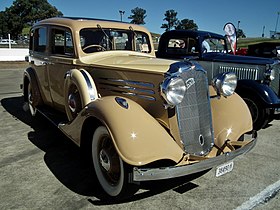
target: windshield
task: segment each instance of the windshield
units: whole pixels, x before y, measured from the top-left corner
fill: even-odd
[[[219,52],[226,53],[226,43],[224,39],[211,38],[207,38],[203,40],[202,45],[202,51],[203,53],[210,52]]]
[[[80,39],[82,50],[86,53],[90,53],[102,51],[115,50],[127,50],[147,53],[151,52],[151,48],[149,39],[147,34],[141,32],[129,30],[109,29],[105,29],[101,28],[87,29],[82,29],[80,32]]]

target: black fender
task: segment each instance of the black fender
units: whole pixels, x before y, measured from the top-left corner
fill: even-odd
[[[268,85],[260,83],[254,80],[238,80],[237,85],[237,87],[235,91],[237,93],[242,97],[250,95],[254,96],[259,99],[260,99],[260,101],[265,107],[270,108],[275,108],[280,107],[280,100],[276,93]]]

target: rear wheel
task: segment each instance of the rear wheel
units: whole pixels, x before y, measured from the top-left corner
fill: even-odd
[[[29,110],[32,116],[35,116],[37,111],[37,108],[36,108],[41,102],[41,98],[40,93],[38,89],[38,87],[30,81],[29,80],[27,87],[27,101]]]
[[[261,102],[260,101],[260,100],[255,97],[249,96],[248,96],[243,97],[243,98],[247,105],[250,111],[252,117],[253,125],[253,129],[255,130],[259,130],[261,129],[268,124],[270,117],[270,110],[269,108],[265,108]]]
[[[116,150],[108,131],[105,126],[100,126],[95,130],[92,140],[92,158],[95,171],[99,182],[101,186],[107,195],[116,199],[123,199],[132,196],[138,189],[138,185],[127,182],[129,181],[128,176],[132,171],[132,167],[128,165],[124,162],[122,160],[119,156]]]

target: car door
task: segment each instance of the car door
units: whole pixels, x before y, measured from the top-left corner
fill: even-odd
[[[73,66],[74,52],[72,37],[70,30],[66,28],[54,26],[50,28],[50,52],[48,68],[48,72],[49,84],[51,96],[53,102],[53,106],[60,111],[64,111],[65,100],[64,95],[64,80],[66,72],[76,67]]]
[[[36,72],[36,76],[42,99],[46,105],[51,105],[52,103],[50,92],[48,76],[47,68],[48,62],[48,30],[47,26],[39,26],[35,28],[33,28],[30,32],[30,60],[31,68]]]

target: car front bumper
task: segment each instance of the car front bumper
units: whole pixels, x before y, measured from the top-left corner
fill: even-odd
[[[251,141],[244,146],[240,148],[215,157],[200,161],[200,162],[192,164],[187,165],[170,167],[158,168],[142,168],[134,167],[133,174],[133,181],[136,182],[143,181],[158,180],[179,177],[199,172],[215,167],[234,159],[235,158],[250,151],[255,145],[257,140],[257,132],[253,132]]]

